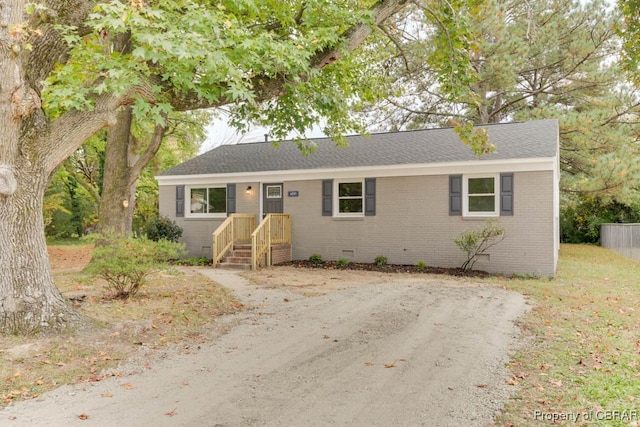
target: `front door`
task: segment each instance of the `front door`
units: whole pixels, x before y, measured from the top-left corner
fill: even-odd
[[[283,184],[263,184],[263,217],[270,213],[283,213]]]

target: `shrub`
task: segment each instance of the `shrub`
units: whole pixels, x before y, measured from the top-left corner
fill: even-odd
[[[346,258],[340,258],[342,259],[338,259],[336,263],[340,266],[346,266],[350,263],[349,262]]]
[[[159,217],[150,221],[146,228],[146,234],[149,239],[156,242],[164,239],[171,242],[178,242],[183,233],[183,229],[173,221],[166,217]]]
[[[426,266],[425,262],[421,260],[417,262],[416,267],[420,269],[425,269],[426,267]]]
[[[470,230],[465,231],[458,237],[454,238],[454,241],[459,248],[466,253],[467,257],[466,261],[462,264],[461,269],[465,272],[472,269],[479,256],[504,239],[504,229],[491,219],[488,219],[482,229]]]
[[[388,263],[388,259],[384,256],[382,255],[378,255],[374,260],[374,264],[379,266],[383,266],[387,264]]]
[[[167,262],[184,254],[184,245],[164,240],[155,242],[145,238],[111,238],[108,245],[95,247],[92,260],[85,272],[100,277],[107,282],[106,286],[112,298],[127,299],[137,294],[149,274],[166,266]]]
[[[180,259],[175,261],[174,264],[186,266],[204,266],[209,265],[212,263],[211,259],[210,259],[206,257],[195,257],[191,258],[186,258]]]
[[[313,263],[317,264],[322,263],[324,262],[321,255],[317,254],[313,254],[309,256],[308,260]]]

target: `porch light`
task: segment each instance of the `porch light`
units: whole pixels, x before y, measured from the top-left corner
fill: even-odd
[[[246,194],[250,194],[252,189],[252,186],[248,186],[246,189]]]

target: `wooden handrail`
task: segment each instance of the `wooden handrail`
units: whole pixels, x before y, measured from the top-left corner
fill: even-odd
[[[255,270],[259,267],[259,261],[266,257],[266,266],[272,265],[271,254],[271,244],[291,244],[291,223],[289,214],[267,214],[260,224],[251,235],[252,247],[252,269]]]
[[[233,246],[237,242],[246,242],[251,241],[251,233],[255,226],[255,216],[251,214],[231,214],[213,233],[213,246],[212,244],[213,255],[212,260],[214,269],[219,262]]]

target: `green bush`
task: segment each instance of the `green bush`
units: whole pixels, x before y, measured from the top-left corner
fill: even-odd
[[[313,263],[317,264],[322,263],[324,262],[321,255],[317,254],[313,254],[309,256],[308,260]]]
[[[426,266],[425,262],[421,260],[417,262],[416,267],[420,269],[425,269],[426,267]]]
[[[165,267],[170,260],[176,259],[184,254],[184,245],[164,240],[155,242],[145,238],[110,238],[107,245],[95,247],[92,260],[85,271],[94,276],[100,277],[106,281],[106,287],[112,298],[125,299],[135,296],[145,282],[146,277],[151,273]]]
[[[338,259],[336,263],[340,266],[346,266],[350,263],[349,262],[346,258],[340,258],[342,259]]]
[[[186,266],[204,266],[209,265],[212,263],[211,259],[210,259],[206,257],[196,257],[192,258],[186,258],[180,259],[175,261],[174,264]]]
[[[374,260],[374,264],[379,266],[383,266],[387,264],[388,262],[388,258],[382,255],[378,255]]]
[[[172,242],[178,242],[183,233],[183,229],[180,227],[173,221],[166,217],[159,217],[150,221],[145,230],[148,239],[155,241],[166,240]]]
[[[571,200],[564,201],[560,211],[560,237],[562,243],[589,243],[598,244],[600,237],[600,225],[604,223],[629,223],[640,222],[640,203],[636,202],[627,205],[612,201],[604,200],[596,196],[581,196]]]
[[[465,231],[458,237],[454,238],[454,242],[460,249],[466,253],[467,257],[466,261],[462,264],[461,268],[464,272],[471,270],[481,254],[504,239],[504,229],[491,219],[488,219],[482,229],[470,230]]]

